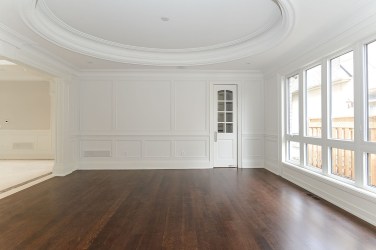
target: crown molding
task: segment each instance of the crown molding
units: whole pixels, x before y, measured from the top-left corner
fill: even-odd
[[[26,37],[16,32],[10,28],[5,25],[0,23],[0,55],[38,69],[47,73],[53,76],[68,78],[76,74],[78,72],[73,68],[67,62],[63,61],[44,49],[40,48],[37,44]]]
[[[216,78],[224,79],[227,78],[233,80],[241,79],[256,80],[263,80],[263,75],[260,71],[256,70],[172,70],[168,69],[164,70],[158,69],[159,70],[141,69],[137,70],[133,69],[131,70],[83,70],[78,72],[77,77],[83,79],[94,79],[98,80],[109,79],[129,79],[133,78],[138,79],[141,77],[145,79],[171,79],[171,77],[181,77],[181,76],[192,79],[197,79],[206,80],[204,79],[212,80]]]
[[[116,43],[86,34],[71,27],[56,17],[48,8],[43,0],[39,0],[36,7],[36,0],[21,0],[19,7],[21,16],[27,25],[38,34],[53,43],[66,49],[89,56],[101,59],[124,63],[143,65],[166,66],[195,66],[227,62],[251,56],[262,52],[276,45],[288,36],[294,24],[295,14],[289,0],[273,0],[278,6],[281,12],[281,19],[279,23],[270,23],[263,27],[259,30],[241,39],[227,43],[207,47],[184,49],[175,49],[171,50],[167,49],[147,48],[132,46]]]

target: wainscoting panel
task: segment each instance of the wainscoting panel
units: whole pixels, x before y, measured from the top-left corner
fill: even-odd
[[[101,158],[111,158],[112,156],[112,141],[107,140],[103,141],[99,140],[92,140],[88,141],[82,141],[81,144],[81,159],[85,159],[96,158],[100,159]]]
[[[134,158],[138,159],[142,157],[142,142],[138,140],[123,140],[119,141],[116,141],[116,158],[121,159],[134,159]]]
[[[0,159],[53,159],[52,144],[51,134],[50,130],[0,130]]]
[[[265,137],[265,143],[264,147],[265,155],[265,168],[274,173],[279,175],[281,174],[281,170],[279,169],[278,158],[278,136],[275,134],[266,134]]]
[[[240,141],[239,154],[242,167],[263,167],[264,160],[263,115],[263,81],[260,72],[189,72],[177,71],[170,73],[161,71],[143,72],[87,72],[80,78],[76,79],[80,89],[79,103],[80,103],[78,140],[80,144],[79,153],[79,169],[125,169],[164,168],[168,169],[191,168],[208,168],[213,166],[213,151],[212,146],[214,130],[210,120],[215,116],[211,113],[213,96],[212,89],[213,84],[237,84],[239,91],[239,133],[243,136]]]
[[[192,140],[179,140],[175,141],[175,157],[180,158],[208,158],[208,140],[196,140],[190,139]]]
[[[171,156],[171,143],[173,143],[169,140],[147,140],[143,142],[143,154],[145,158],[170,158]]]
[[[242,136],[242,150],[243,164],[243,168],[262,168],[264,165],[264,136],[261,134],[248,134]]]

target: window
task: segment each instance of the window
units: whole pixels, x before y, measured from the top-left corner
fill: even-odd
[[[305,80],[306,86],[306,114],[307,136],[314,137],[321,137],[322,122],[321,119],[321,72],[322,68],[320,64],[317,66],[305,71],[306,81]]]
[[[318,169],[322,169],[322,147],[318,145],[308,144],[307,143],[306,154],[306,162],[307,166]]]
[[[288,79],[288,84],[289,102],[288,100],[289,106],[289,134],[299,134],[299,77],[300,76],[296,75],[289,78]]]
[[[368,166],[368,185],[374,187],[376,187],[376,154],[368,154],[368,160],[367,164]]]
[[[353,65],[353,53],[352,51],[335,58],[330,61],[330,79],[331,87],[330,91],[331,111],[331,138],[335,139],[350,140],[354,140],[354,98]]]
[[[300,163],[300,143],[291,141],[289,142],[289,146],[288,159],[292,162],[294,162],[298,164]]]
[[[367,54],[367,76],[368,108],[368,140],[374,142],[376,142],[376,42],[371,42],[373,43],[368,44],[366,48]]]
[[[313,171],[317,173],[376,193],[376,60],[376,39],[371,42],[364,43],[364,50],[349,48],[341,54],[322,58],[316,64],[309,67],[302,66],[302,70],[297,71],[286,79],[285,106],[285,115],[286,127],[284,139],[286,153],[285,158],[288,164],[306,168],[309,171]],[[366,138],[354,135],[367,134]],[[364,106],[367,112],[362,112]],[[299,80],[299,76],[305,77]]]
[[[338,176],[352,180],[354,180],[354,151],[335,148],[332,148],[331,151],[332,151],[331,156],[332,160],[331,169],[331,173],[337,176]]]

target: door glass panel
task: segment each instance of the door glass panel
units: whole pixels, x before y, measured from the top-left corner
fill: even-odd
[[[224,123],[218,123],[218,133],[224,133],[225,132],[224,129]]]
[[[231,123],[227,123],[226,126],[226,133],[233,133],[233,124]]]
[[[233,115],[233,91],[227,90],[221,90],[217,92],[218,96],[218,103],[217,101],[218,109],[218,122],[217,120],[218,126],[218,133],[233,133],[234,128],[233,127],[234,116]]]
[[[223,102],[218,102],[218,111],[224,111],[225,109],[225,103]]]
[[[224,113],[220,112],[218,114],[218,122],[224,122],[225,121],[224,117],[225,117]]]
[[[233,100],[233,92],[229,90],[226,90],[226,100]]]
[[[233,114],[231,113],[226,113],[226,122],[233,122]]]
[[[233,109],[233,103],[231,102],[226,102],[226,111],[232,111]]]
[[[218,100],[224,100],[224,90],[220,90],[219,92],[218,90]]]

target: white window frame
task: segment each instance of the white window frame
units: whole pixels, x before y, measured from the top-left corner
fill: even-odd
[[[367,55],[367,45],[376,41],[376,35],[368,39],[365,39],[352,45],[316,60],[288,74],[286,74],[282,81],[284,85],[283,98],[284,109],[282,112],[283,116],[284,134],[282,143],[284,154],[283,162],[296,167],[302,167],[315,173],[332,178],[334,180],[369,191],[376,193],[376,188],[368,185],[368,161],[367,154],[376,154],[376,142],[372,142],[368,141],[368,110]],[[331,60],[352,51],[353,53],[353,61],[354,73],[353,77],[354,87],[354,141],[331,138],[331,81]],[[321,65],[321,100],[322,104],[321,108],[322,130],[321,138],[308,136],[307,127],[307,110],[306,71],[320,65]],[[354,151],[355,158],[354,161],[355,180],[351,180],[343,177],[332,174],[331,167],[332,164],[331,153],[332,148],[335,148]],[[297,75],[299,76],[299,134],[290,134],[290,127],[289,78]],[[307,144],[322,146],[322,170],[307,165]],[[300,160],[299,164],[289,160],[289,142],[296,142],[300,143]]]

